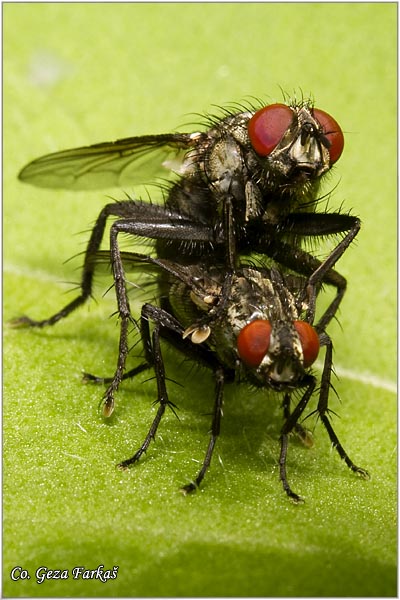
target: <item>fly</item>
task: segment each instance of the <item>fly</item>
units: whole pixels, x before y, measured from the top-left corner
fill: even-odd
[[[309,370],[321,345],[326,347],[317,411],[334,446],[351,469],[367,477],[367,473],[353,464],[338,440],[328,419],[328,398],[333,347],[325,328],[335,316],[346,289],[346,279],[333,268],[359,232],[360,219],[342,212],[318,212],[321,181],[339,159],[344,149],[344,137],[337,120],[307,101],[244,107],[238,112],[226,110],[222,116],[209,119],[205,131],[141,136],[54,153],[34,160],[21,171],[19,180],[42,187],[76,189],[89,189],[148,183],[175,170],[175,181],[163,186],[164,204],[129,199],[104,205],[92,230],[84,259],[79,295],[60,310],[42,321],[25,316],[12,320],[15,327],[41,327],[53,325],[84,303],[92,294],[94,275],[99,261],[105,258],[111,266],[120,321],[120,336],[117,365],[104,396],[104,415],[109,416],[114,408],[114,396],[122,380],[151,367],[156,371],[159,406],[157,415],[141,448],[124,466],[136,461],[149,445],[169,402],[160,343],[162,337],[190,356],[214,369],[217,389],[211,437],[204,464],[193,485],[197,487],[206,473],[219,432],[224,383],[241,374],[252,383],[284,393],[284,424],[281,436],[280,474],[285,491],[294,499],[299,499],[286,480],[286,458],[289,434],[300,427],[298,422],[316,388],[316,379]],[[160,306],[143,305],[141,323],[145,362],[131,371],[126,371],[129,331],[132,318],[124,270],[134,264],[136,268],[155,269],[160,279]],[[156,259],[120,251],[119,235],[139,236],[154,242]],[[320,259],[303,249],[303,240],[338,234],[341,239],[326,258]],[[337,293],[313,328],[317,295],[323,283],[333,286]],[[114,218],[110,228],[109,251],[99,251],[109,217]],[[303,390],[301,400],[292,410],[290,397],[295,389]],[[260,257],[261,268],[243,266],[256,254]]]
[[[206,258],[224,260],[228,268],[234,270],[243,254],[262,253],[284,266],[308,277],[318,267],[319,261],[300,247],[303,238],[345,234],[342,242],[348,245],[358,233],[360,222],[358,218],[339,212],[316,212],[321,181],[339,159],[344,149],[344,135],[337,121],[325,111],[315,108],[311,101],[293,102],[288,104],[278,103],[262,106],[252,106],[240,112],[225,110],[222,117],[209,117],[205,131],[140,136],[53,153],[32,161],[18,174],[21,181],[42,187],[79,190],[151,183],[159,176],[165,180],[173,166],[178,179],[164,188],[164,206],[147,204],[137,199],[105,205],[95,226],[93,245],[101,240],[107,218],[111,216],[124,220],[124,230],[156,241],[158,255],[173,258],[178,254],[189,263]],[[333,271],[326,274],[325,282],[336,287],[338,295],[343,295],[346,283],[343,277]],[[82,283],[82,295],[86,297],[89,292]]]
[[[344,135],[335,119],[309,102],[293,103],[289,105],[278,103],[236,112],[225,111],[223,118],[210,118],[207,131],[136,137],[60,152],[36,159],[22,170],[19,176],[22,181],[45,187],[60,187],[79,189],[145,182],[156,176],[172,159],[180,161],[179,178],[165,190],[165,205],[150,204],[136,199],[109,203],[101,211],[92,230],[84,260],[79,295],[55,314],[45,319],[37,320],[25,316],[14,320],[14,326],[41,327],[56,324],[91,297],[97,257],[109,217],[116,218],[110,228],[110,256],[120,319],[120,352],[113,382],[107,392],[107,404],[111,405],[122,376],[128,351],[126,340],[131,317],[118,238],[122,233],[154,240],[158,257],[185,264],[200,262],[209,266],[217,263],[234,273],[245,256],[257,253],[269,258],[283,270],[289,269],[310,279],[312,285],[326,283],[336,288],[336,295],[326,313],[325,327],[338,308],[348,283],[333,267],[358,233],[360,226],[359,218],[343,213],[316,213],[320,180],[339,159],[344,147]],[[322,261],[303,249],[300,244],[304,238],[332,235],[342,233],[342,238],[328,257]]]
[[[313,394],[318,391],[317,414],[327,431],[332,444],[350,469],[365,478],[369,477],[367,471],[355,465],[349,457],[335,434],[329,418],[329,396],[332,365],[332,343],[321,320],[313,327],[314,314],[304,302],[304,287],[311,298],[315,293],[308,282],[296,277],[286,277],[276,270],[248,267],[239,268],[234,274],[226,273],[224,268],[205,268],[202,264],[182,265],[167,260],[126,253],[125,262],[143,271],[152,270],[159,275],[161,297],[159,305],[143,304],[140,325],[146,362],[125,373],[124,378],[132,377],[149,368],[154,368],[157,383],[158,395],[158,409],[145,440],[132,457],[119,463],[119,467],[124,469],[136,463],[148,448],[157,431],[166,407],[176,408],[168,396],[164,364],[160,341],[165,340],[193,360],[211,369],[214,373],[216,388],[210,438],[202,466],[194,480],[182,488],[185,494],[196,490],[206,474],[220,432],[224,389],[226,383],[236,381],[247,382],[262,389],[268,389],[283,394],[283,424],[280,437],[281,450],[279,458],[280,478],[285,492],[295,503],[303,500],[292,489],[287,478],[286,463],[290,433],[297,432],[306,444],[311,442],[309,436],[299,422]],[[319,389],[317,391],[317,379],[310,369],[324,346],[325,356]],[[107,380],[86,374],[86,379],[103,383]],[[315,298],[310,304],[315,307]]]

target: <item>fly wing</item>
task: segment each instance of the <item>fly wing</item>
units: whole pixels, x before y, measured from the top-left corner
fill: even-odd
[[[49,154],[34,160],[22,169],[18,176],[21,181],[43,188],[57,188],[73,190],[85,190],[137,185],[150,183],[160,177],[167,178],[171,171],[178,170],[186,152],[197,144],[200,134],[175,133],[134,137]]]

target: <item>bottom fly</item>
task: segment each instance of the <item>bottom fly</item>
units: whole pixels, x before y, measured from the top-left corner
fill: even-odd
[[[303,299],[309,294],[311,306],[315,304],[315,291],[308,289],[307,282],[292,276],[283,277],[278,271],[244,267],[233,274],[214,267],[206,267],[198,264],[185,266],[161,259],[155,259],[127,253],[124,260],[142,268],[158,272],[161,292],[160,306],[144,303],[141,313],[140,326],[144,349],[145,362],[124,374],[123,379],[132,377],[149,368],[154,368],[158,388],[157,412],[145,439],[133,456],[117,465],[124,469],[137,462],[153,440],[167,405],[176,408],[168,398],[164,365],[160,342],[163,338],[191,359],[209,367],[213,371],[216,385],[210,438],[202,466],[194,480],[181,489],[186,493],[194,491],[201,483],[210,465],[216,442],[220,432],[224,385],[235,380],[246,381],[258,387],[284,393],[283,406],[284,422],[281,430],[279,463],[280,477],[285,492],[295,503],[303,500],[292,490],[287,477],[286,466],[289,437],[292,432],[297,432],[307,444],[309,436],[299,422],[317,386],[317,378],[310,370],[322,347],[326,347],[316,412],[326,429],[332,444],[350,469],[365,478],[369,477],[367,471],[355,465],[342,446],[330,422],[328,402],[332,367],[332,343],[323,326],[311,324],[314,316]],[[292,394],[301,390],[301,399],[292,408]],[[86,379],[104,382],[113,381],[86,374]],[[106,402],[104,408],[106,416],[111,414],[113,407]]]

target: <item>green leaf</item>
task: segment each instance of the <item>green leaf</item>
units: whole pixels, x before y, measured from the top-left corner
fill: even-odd
[[[115,415],[106,423],[97,410],[104,388],[81,383],[82,370],[106,376],[114,371],[118,340],[113,291],[102,297],[111,280],[99,277],[94,301],[49,330],[4,330],[3,471],[3,592],[12,597],[186,596],[396,596],[396,123],[396,5],[387,3],[213,4],[8,4],[4,5],[4,320],[25,314],[38,318],[51,315],[73,297],[71,281],[79,281],[80,257],[62,262],[84,250],[90,228],[107,199],[106,193],[77,193],[34,189],[17,181],[17,173],[29,160],[51,151],[139,134],[170,132],[182,123],[200,121],[198,116],[186,116],[253,96],[280,102],[280,89],[314,94],[316,106],[334,115],[346,133],[346,148],[325,191],[337,186],[331,200],[332,209],[341,205],[363,219],[363,230],[337,266],[350,282],[337,323],[328,328],[335,344],[336,389],[341,402],[332,394],[331,407],[342,418],[332,417],[335,430],[353,460],[372,474],[367,482],[350,473],[331,447],[321,424],[310,418],[306,424],[314,429],[315,447],[307,449],[291,439],[288,461],[289,482],[307,501],[297,506],[289,502],[281,488],[278,472],[279,432],[282,421],[279,397],[240,386],[227,386],[222,432],[209,473],[198,493],[184,498],[178,489],[195,475],[207,445],[213,390],[211,374],[182,362],[181,355],[165,349],[167,373],[171,398],[178,406],[179,421],[169,410],[144,460],[127,473],[114,469],[117,462],[130,456],[143,439],[154,416],[155,382],[146,373],[120,387]],[[107,571],[118,565],[116,580],[73,578],[74,566],[94,570],[101,564]],[[38,585],[35,573],[40,568],[66,570],[69,579],[47,579]],[[31,579],[11,580],[10,573],[15,566],[28,571]]]

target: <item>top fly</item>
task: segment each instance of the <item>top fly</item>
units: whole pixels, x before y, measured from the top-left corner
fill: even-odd
[[[225,118],[210,117],[208,123],[210,128],[204,132],[146,135],[122,139],[49,154],[32,161],[19,174],[20,180],[40,187],[82,190],[149,183],[157,177],[165,178],[168,170],[175,170],[183,176],[201,175],[204,181],[223,192],[223,182],[235,177],[237,168],[243,171],[242,175],[256,184],[256,174],[261,175],[263,180],[258,182],[265,191],[279,185],[300,189],[306,182],[319,179],[339,158],[344,148],[344,138],[340,127],[333,117],[307,103],[289,105],[279,103],[231,114],[227,109]]]
[[[225,261],[228,268],[234,270],[240,262],[239,256],[256,252],[269,256],[281,265],[308,277],[318,266],[318,261],[299,248],[304,237],[315,237],[348,232],[348,244],[358,232],[359,220],[341,212],[316,212],[321,179],[340,158],[344,147],[344,135],[337,121],[325,111],[315,108],[310,100],[287,104],[277,103],[236,112],[225,110],[222,117],[208,118],[208,129],[202,132],[147,135],[58,152],[34,160],[19,173],[20,180],[42,187],[80,190],[106,187],[149,183],[159,177],[165,178],[173,165],[178,179],[164,188],[165,206],[150,205],[140,201],[132,201],[129,213],[131,218],[142,222],[144,226],[130,233],[157,240],[157,254],[174,259],[178,253],[190,262],[198,258]],[[326,281],[340,290],[346,287],[343,280],[328,272]],[[170,222],[182,224],[180,228],[174,227],[173,237],[166,233]],[[108,215],[120,216],[120,210],[108,208]]]

